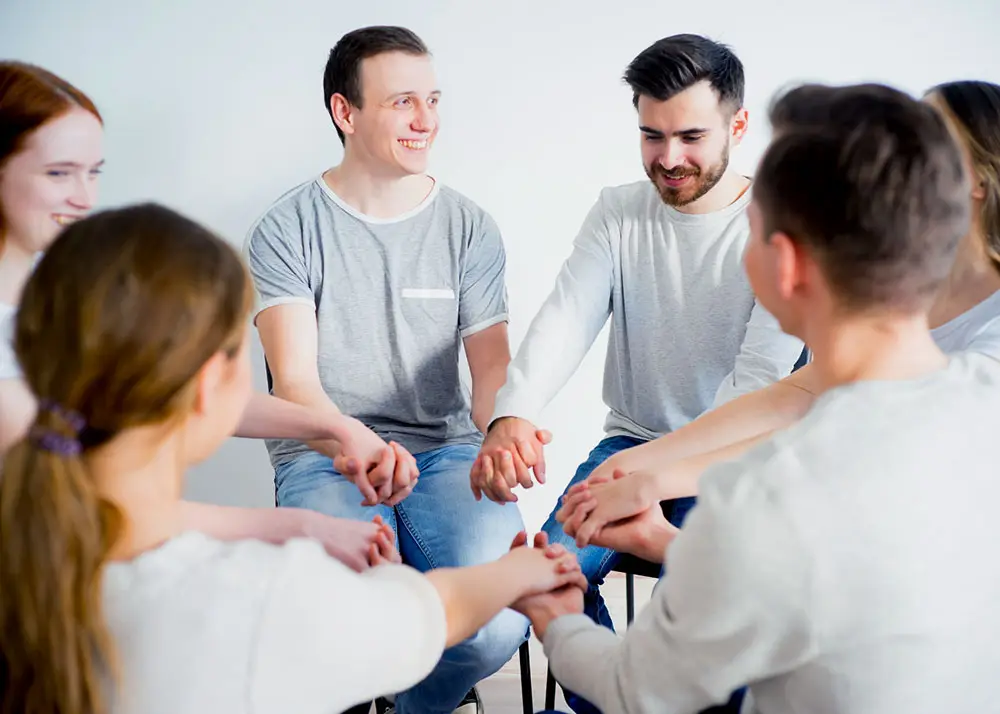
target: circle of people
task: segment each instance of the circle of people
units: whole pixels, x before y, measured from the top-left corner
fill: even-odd
[[[428,46],[406,27],[374,26],[349,32],[331,49],[322,80],[327,109],[344,148],[342,162],[280,196],[250,227],[242,253],[194,221],[153,202],[92,212],[102,163],[102,115],[85,93],[39,66],[0,61],[0,711],[69,714],[367,711],[372,702],[400,714],[482,712],[477,683],[499,670],[534,630],[570,708],[577,712],[987,712],[995,702],[999,523],[991,512],[1000,490],[990,446],[1000,402],[1000,85],[970,79],[940,84],[918,98],[882,84],[796,86],[774,98],[768,113],[773,136],[751,179],[728,161],[748,130],[742,63],[728,46],[691,33],[666,37],[639,53],[623,72],[637,115],[645,180],[602,190],[515,356],[508,346],[504,243],[489,213],[426,173],[441,98]],[[546,483],[545,449],[558,431],[542,411],[568,381],[608,320],[604,432],[530,543],[517,506],[518,491]],[[276,508],[249,509],[183,501],[184,474],[233,435],[264,439],[274,471]],[[663,566],[651,601],[623,636],[616,635],[599,586],[624,554]],[[264,348],[269,393],[253,392],[248,343],[255,328]],[[463,353],[473,380],[469,391],[459,377]]]

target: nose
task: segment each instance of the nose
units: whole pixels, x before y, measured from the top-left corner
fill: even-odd
[[[678,141],[668,141],[660,158],[660,164],[664,169],[669,170],[674,169],[683,164],[684,155],[683,148]]]
[[[411,125],[412,129],[417,132],[428,133],[432,132],[436,125],[436,110],[424,102],[422,102],[417,105]]]
[[[97,179],[88,173],[77,176],[73,191],[69,198],[69,203],[75,208],[80,210],[89,211],[95,203],[97,190]]]

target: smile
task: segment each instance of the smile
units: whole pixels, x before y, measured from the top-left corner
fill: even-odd
[[[413,150],[423,150],[427,148],[429,144],[428,140],[405,140],[401,139],[397,141],[406,148]]]

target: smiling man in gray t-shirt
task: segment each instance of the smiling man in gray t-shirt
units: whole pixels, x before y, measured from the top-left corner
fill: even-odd
[[[386,441],[401,445],[399,459],[415,458],[421,474],[407,497],[406,486],[375,504],[333,466],[339,444],[269,441],[267,446],[274,469],[278,503],[361,520],[379,515],[395,529],[403,560],[420,570],[485,563],[502,555],[523,525],[517,507],[475,501],[469,488],[469,474],[510,358],[506,324],[505,253],[497,225],[479,206],[425,174],[427,155],[436,134],[439,93],[427,48],[413,33],[402,28],[374,27],[350,32],[332,49],[324,78],[325,102],[345,147],[343,163],[283,195],[251,228],[245,248],[260,301],[255,318],[277,395],[302,404],[345,412],[357,419],[355,439],[377,450]],[[509,609],[493,620],[477,636],[447,651],[438,666],[423,682],[394,698],[397,713],[479,712],[474,685],[508,661],[526,635],[527,621]],[[460,379],[459,361],[463,346],[472,376],[471,396]]]

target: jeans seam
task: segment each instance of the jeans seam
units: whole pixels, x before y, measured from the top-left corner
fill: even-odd
[[[397,523],[402,522],[410,536],[414,541],[429,565],[431,570],[438,567],[436,561],[432,556],[426,543],[402,507],[401,503],[393,509],[396,515]]]

